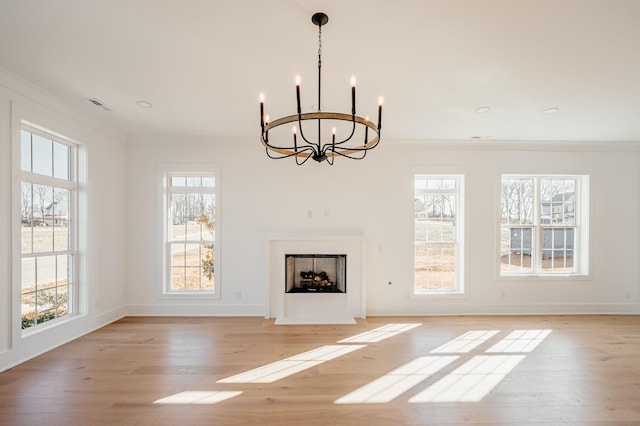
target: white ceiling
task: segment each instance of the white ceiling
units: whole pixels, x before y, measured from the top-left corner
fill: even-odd
[[[128,135],[244,136],[259,136],[258,94],[264,91],[268,113],[274,118],[295,112],[294,75],[302,76],[303,110],[317,103],[317,27],[310,22],[312,13],[322,11],[329,15],[329,22],[323,29],[323,106],[325,111],[348,112],[350,104],[350,78],[353,73],[358,79],[358,111],[375,118],[378,95],[385,95],[382,139],[467,140],[475,136],[496,140],[603,141],[640,141],[640,0],[255,0],[237,1],[187,0],[0,0],[0,65],[74,105]],[[114,111],[107,112],[88,103],[87,98],[98,98]],[[143,99],[154,105],[146,110],[135,103]],[[490,106],[488,114],[475,113],[476,108]],[[545,108],[560,108],[556,114],[544,114]]]

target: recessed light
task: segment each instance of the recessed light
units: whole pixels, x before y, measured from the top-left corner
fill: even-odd
[[[142,108],[152,108],[153,104],[147,101],[139,100],[141,101],[137,101],[137,105]]]
[[[490,107],[484,106],[486,107],[480,107],[475,110],[475,112],[479,114],[483,114],[488,112],[490,111]]]
[[[543,113],[547,114],[551,114],[555,113],[559,111],[559,108],[555,107],[550,107],[552,108],[548,108],[544,110],[543,109]]]

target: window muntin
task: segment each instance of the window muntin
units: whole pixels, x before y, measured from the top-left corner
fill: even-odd
[[[587,184],[586,176],[531,176],[503,175],[501,181],[501,218],[500,271],[501,275],[581,275],[586,274],[586,226],[582,225],[581,216],[585,214],[586,206],[580,205],[581,193]]]
[[[43,323],[76,312],[75,297],[77,287],[75,277],[77,253],[75,238],[77,186],[75,162],[77,149],[75,145],[58,140],[53,136],[24,126],[21,132],[20,150],[21,180],[20,188],[21,234],[21,316],[22,329],[29,329]]]
[[[414,180],[414,201],[415,205],[414,226],[414,294],[430,294],[463,293],[461,266],[462,250],[462,189],[463,176],[458,175],[415,175]]]
[[[166,253],[168,269],[166,292],[173,293],[200,292],[211,293],[215,292],[215,239],[216,217],[216,196],[215,175],[201,175],[169,174],[167,179],[168,197],[167,195],[168,223]]]

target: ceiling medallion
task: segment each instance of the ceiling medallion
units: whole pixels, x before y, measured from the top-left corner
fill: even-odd
[[[300,78],[296,76],[296,87],[297,113],[270,121],[268,116],[264,112],[264,95],[260,94],[260,111],[261,141],[269,158],[277,159],[290,157],[294,157],[298,165],[304,164],[310,157],[318,162],[327,161],[331,166],[337,156],[360,160],[365,157],[367,151],[374,148],[378,145],[380,138],[382,107],[382,97],[380,97],[378,107],[378,120],[377,125],[367,118],[356,115],[356,84],[355,77],[351,77],[351,113],[326,112],[321,110],[322,28],[328,21],[328,16],[323,13],[317,13],[312,16],[312,22],[318,26],[318,95],[316,111],[303,113],[301,107],[300,84]],[[270,140],[270,130],[293,122],[291,142],[287,143]],[[326,133],[331,127],[331,136],[323,138],[323,129]],[[338,135],[338,127],[346,136]],[[308,136],[315,133],[315,139]]]

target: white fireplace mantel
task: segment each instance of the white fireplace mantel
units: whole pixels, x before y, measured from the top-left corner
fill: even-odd
[[[276,318],[275,324],[354,324],[356,318],[366,318],[365,256],[366,240],[362,235],[313,235],[297,234],[295,235],[269,235],[268,240],[267,254],[269,274],[265,318]],[[346,279],[346,293],[285,293],[285,256],[288,254],[347,254]]]

